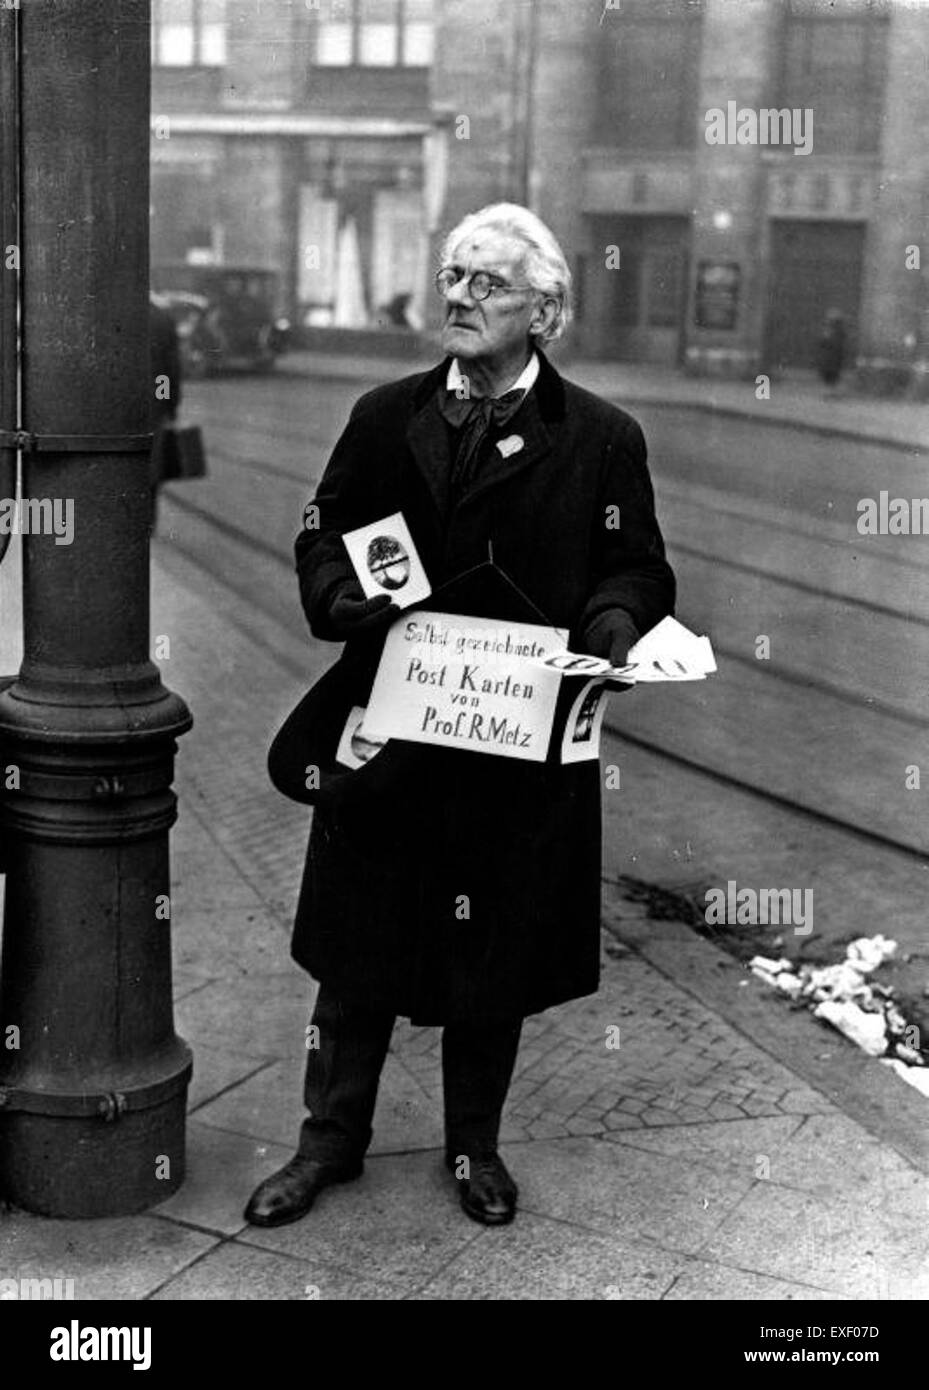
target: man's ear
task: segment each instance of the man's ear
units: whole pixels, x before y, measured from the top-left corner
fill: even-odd
[[[558,313],[558,301],[552,298],[546,297],[541,299],[533,313],[529,326],[529,335],[534,336],[544,335],[554,322]]]

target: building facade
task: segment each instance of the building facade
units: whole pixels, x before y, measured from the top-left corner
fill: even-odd
[[[442,167],[431,108],[430,84],[435,31],[432,0],[153,0],[152,189],[152,262],[207,261],[272,268],[281,275],[281,308],[299,325],[360,330],[388,326],[404,312],[414,323],[423,312],[430,230],[440,215],[432,174]]]
[[[156,0],[153,117],[153,256],[211,255],[279,268],[288,311],[308,327],[381,330],[401,320],[434,327],[437,313],[429,289],[439,235],[463,213],[497,198],[529,202],[549,221],[569,255],[577,289],[572,346],[580,354],[682,365],[691,371],[746,376],[812,366],[826,312],[841,312],[864,377],[881,386],[920,374],[929,355],[929,296],[921,263],[929,250],[929,5],[917,0],[416,0]]]

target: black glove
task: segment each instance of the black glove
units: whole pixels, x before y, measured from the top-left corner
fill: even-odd
[[[331,603],[329,613],[330,626],[337,640],[346,640],[351,637],[389,625],[401,611],[389,595],[385,594],[369,599],[365,597],[360,584],[356,580],[347,581],[338,588]]]
[[[638,639],[639,633],[629,614],[621,609],[616,608],[604,611],[588,625],[583,634],[583,639],[589,654],[608,660],[615,666],[622,666],[626,664],[629,650]]]

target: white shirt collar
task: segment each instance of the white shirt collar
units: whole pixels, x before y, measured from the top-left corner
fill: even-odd
[[[532,389],[539,374],[540,366],[537,353],[533,351],[528,363],[518,378],[508,387],[497,395],[502,395],[509,391],[520,390],[527,392]],[[465,379],[459,366],[457,358],[453,358],[448,370],[446,383],[448,391],[456,391],[461,382]]]

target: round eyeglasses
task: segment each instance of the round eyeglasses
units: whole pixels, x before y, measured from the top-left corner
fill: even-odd
[[[435,277],[435,286],[441,296],[446,297],[455,286],[462,282],[469,297],[479,302],[486,300],[493,293],[503,293],[533,289],[531,285],[509,285],[486,271],[477,271],[466,277],[461,269],[453,267],[446,267],[439,270]]]

